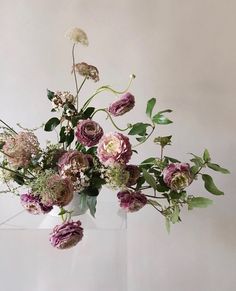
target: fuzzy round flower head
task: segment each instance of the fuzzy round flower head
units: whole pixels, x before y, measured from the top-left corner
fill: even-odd
[[[127,184],[126,182],[126,186],[131,186],[136,184],[138,179],[140,176],[140,171],[138,167],[139,166],[133,165],[127,165],[125,169],[129,172],[129,178]]]
[[[112,115],[116,117],[116,116],[120,116],[131,110],[135,105],[135,99],[133,95],[130,93],[128,92],[122,96],[121,97],[120,99],[114,102],[109,106],[108,110],[110,113]]]
[[[71,179],[61,177],[61,176],[50,171],[45,171],[47,172],[40,174],[31,184],[31,188],[32,186],[33,193],[37,193],[40,197],[41,201],[44,205],[51,206],[56,205],[61,207],[65,206],[70,203],[73,197],[74,188]]]
[[[67,37],[74,43],[79,43],[83,45],[88,46],[89,43],[88,40],[86,33],[81,29],[76,27],[74,28],[73,28],[67,31],[66,36]]]
[[[106,166],[111,166],[118,163],[119,164],[126,164],[130,160],[132,153],[131,145],[129,141],[129,138],[120,133],[110,133],[103,136],[99,142],[97,150],[98,157],[101,163]]]
[[[81,75],[82,76],[92,80],[95,82],[99,81],[99,72],[97,68],[94,66],[86,64],[88,63],[83,62],[81,63],[75,64],[74,67],[75,71]],[[72,71],[73,73],[73,70]]]
[[[32,194],[30,193],[26,194],[23,194],[20,196],[20,200],[23,207],[30,213],[34,215],[45,214],[51,211],[53,207],[51,206],[44,205],[41,201],[40,197]]]
[[[147,200],[146,196],[139,191],[135,192],[133,192],[126,190],[128,191],[123,191],[118,193],[117,196],[120,201],[120,207],[124,209],[128,212],[135,212],[139,210],[146,205],[147,201]]]
[[[55,226],[52,231],[50,235],[50,241],[52,246],[55,247],[59,249],[67,249],[75,246],[82,239],[83,235],[83,229],[81,226],[81,222],[79,221],[67,221],[60,225]]]
[[[103,130],[99,124],[93,120],[87,119],[88,120],[83,120],[78,123],[77,127],[76,136],[78,141],[82,144],[89,147],[96,145],[99,141],[103,135]]]
[[[173,190],[181,190],[185,188],[190,185],[193,180],[190,170],[190,165],[187,163],[171,163],[164,169],[162,173],[163,175],[163,179],[166,185]]]
[[[13,136],[9,136],[5,141],[5,143],[3,147],[3,151],[6,155],[7,161],[8,159],[9,164],[15,168],[21,167],[25,168],[29,165],[34,155],[37,155],[39,152],[39,143],[37,137],[31,132],[20,132],[13,137]]]
[[[104,172],[104,177],[106,182],[108,186],[114,189],[119,188],[125,188],[126,184],[128,183],[129,177],[129,173],[125,168],[124,166],[119,164],[115,164],[114,166],[106,168]]]

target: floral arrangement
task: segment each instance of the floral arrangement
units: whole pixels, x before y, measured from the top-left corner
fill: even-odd
[[[117,190],[117,198],[121,208],[128,212],[137,212],[145,206],[151,206],[165,218],[168,232],[171,225],[181,221],[180,216],[181,209],[185,206],[190,210],[196,207],[206,207],[213,202],[208,198],[189,195],[186,190],[189,185],[201,177],[208,192],[215,195],[225,194],[217,188],[211,176],[202,171],[207,168],[228,175],[228,170],[212,162],[208,150],[204,151],[203,156],[191,154],[190,164],[164,155],[164,148],[171,144],[171,136],[159,136],[154,138],[154,143],[160,146],[160,157],[149,157],[137,165],[129,164],[132,155],[137,154],[136,147],[149,140],[157,126],[170,124],[172,121],[165,116],[172,111],[168,109],[153,113],[157,101],[154,97],[147,102],[146,113],[149,123],[140,122],[133,124],[128,124],[126,128],[122,129],[117,126],[115,119],[131,111],[135,105],[135,97],[129,92],[130,86],[135,76],[131,75],[128,87],[123,91],[118,91],[109,86],[101,86],[83,104],[79,102],[80,90],[88,80],[99,82],[99,72],[97,68],[84,62],[76,63],[75,58],[75,49],[77,44],[88,46],[88,39],[86,33],[78,28],[74,28],[66,34],[73,43],[72,52],[73,65],[72,72],[75,83],[75,93],[47,90],[47,96],[52,106],[51,110],[56,116],[48,120],[44,126],[46,132],[59,128],[59,139],[57,144],[50,143],[42,150],[33,130],[22,129],[18,132],[1,119],[0,147],[1,155],[0,167],[1,171],[1,181],[7,186],[1,193],[10,192],[19,196],[22,206],[32,215],[47,214],[56,206],[60,207],[59,215],[62,219],[62,224],[55,226],[50,235],[50,241],[53,246],[59,249],[66,249],[76,245],[83,238],[83,229],[80,221],[72,221],[73,213],[65,208],[76,195],[80,195],[81,204],[89,210],[92,216],[95,216],[97,199],[104,185]],[[93,99],[105,90],[118,97],[105,108],[95,108],[91,106]],[[94,120],[98,111],[103,111],[115,128],[115,132],[105,133],[101,125]],[[145,194],[147,189],[152,189],[153,195]],[[130,137],[138,143],[132,146]],[[26,189],[24,193],[19,194],[20,188]],[[78,77],[82,77],[80,87],[78,83]]]

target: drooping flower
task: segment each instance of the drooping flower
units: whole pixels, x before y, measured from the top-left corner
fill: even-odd
[[[51,101],[52,103],[52,107],[56,110],[63,107],[66,103],[74,105],[75,103],[75,97],[70,93],[72,92],[66,91],[56,91]]]
[[[54,227],[51,234],[50,235],[50,241],[52,246],[57,248],[60,249],[67,249],[75,246],[82,239],[83,235],[83,229],[81,226],[81,222],[79,221],[68,221]]]
[[[117,193],[117,196],[120,201],[120,207],[124,209],[129,212],[135,212],[139,210],[146,205],[147,201],[147,200],[146,196],[139,191],[135,192],[132,192],[128,190]]]
[[[126,182],[126,186],[131,186],[136,184],[138,179],[140,176],[140,171],[138,167],[139,166],[133,165],[127,165],[125,169],[129,172],[129,178],[127,184]]]
[[[130,93],[128,92],[122,96],[121,97],[120,99],[114,102],[108,107],[108,111],[109,111],[111,115],[116,116],[120,116],[131,110],[135,105],[135,99],[133,95]]]
[[[173,190],[181,190],[185,188],[190,185],[193,180],[193,178],[190,171],[190,165],[187,163],[171,163],[165,168],[164,169],[162,173],[163,175],[163,179],[166,185]]]
[[[80,74],[82,76],[88,78],[86,79],[91,79],[95,82],[99,81],[99,73],[98,69],[94,66],[88,64],[84,62],[76,64],[75,64],[74,68],[76,72]]]
[[[106,168],[103,175],[108,186],[114,189],[119,188],[123,188],[127,185],[129,178],[129,173],[124,166],[119,164],[114,164],[116,165]]]
[[[117,163],[120,164],[126,164],[130,160],[132,153],[131,145],[129,141],[129,138],[120,133],[110,133],[103,136],[99,142],[97,150],[98,157],[101,163],[106,166],[111,166]]]
[[[16,168],[21,167],[25,168],[29,165],[34,155],[37,155],[39,152],[39,143],[37,137],[31,132],[21,132],[13,136],[9,136],[5,141],[5,143],[3,147],[3,151],[6,155],[6,158],[11,165],[12,166]]]
[[[35,215],[44,214],[45,214],[51,211],[53,207],[51,206],[44,205],[41,201],[40,197],[36,195],[29,193],[27,194],[22,194],[20,197],[21,203],[24,208],[30,213]]]
[[[87,34],[81,29],[76,27],[74,28],[73,28],[67,31],[66,36],[67,37],[74,43],[79,43],[83,45],[88,46],[89,42],[88,41]]]
[[[99,124],[93,120],[87,119],[88,120],[83,120],[78,123],[77,127],[76,136],[78,141],[82,144],[90,147],[96,145],[99,141],[103,135],[103,130]]]

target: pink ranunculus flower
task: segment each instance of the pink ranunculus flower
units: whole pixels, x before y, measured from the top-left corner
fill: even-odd
[[[31,193],[27,193],[29,194],[23,194],[20,196],[20,200],[23,207],[30,213],[34,215],[45,214],[51,211],[52,210],[52,206],[48,206],[43,204],[41,201],[40,197]]]
[[[48,206],[51,206],[56,205],[61,207],[65,206],[69,204],[73,198],[74,188],[71,179],[67,178],[63,178],[59,175],[57,174],[53,174],[47,178],[45,182],[46,183],[45,187],[45,191],[44,193],[40,193],[42,203]]]
[[[135,103],[135,99],[133,95],[130,93],[128,92],[122,96],[121,97],[121,98],[116,101],[115,101],[111,104],[110,105],[108,109],[109,113],[114,116],[120,116],[131,110],[134,107]]]
[[[129,141],[129,138],[120,133],[109,133],[103,136],[99,142],[97,150],[98,157],[101,163],[106,166],[111,166],[117,163],[122,164],[126,164],[130,160],[132,153],[131,145]]]
[[[87,119],[88,120],[83,120],[78,123],[77,127],[76,136],[78,141],[82,144],[90,147],[96,145],[99,141],[103,135],[103,130],[99,124],[93,120]]]
[[[181,190],[185,188],[190,185],[193,180],[193,178],[190,171],[190,165],[187,163],[171,163],[165,168],[164,169],[162,173],[163,175],[163,179],[166,185],[173,190]]]
[[[67,221],[59,225],[55,226],[52,231],[50,235],[50,241],[53,247],[55,247],[59,249],[67,249],[72,247],[76,245],[82,239],[83,235],[83,229],[81,226],[81,222],[79,221]]]
[[[135,212],[139,210],[147,204],[147,200],[146,196],[139,191],[135,192],[132,192],[128,190],[117,193],[117,196],[120,201],[120,207],[124,209],[129,212]]]

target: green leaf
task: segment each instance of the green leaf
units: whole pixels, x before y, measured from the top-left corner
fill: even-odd
[[[157,124],[163,125],[172,123],[172,121],[165,117],[162,113],[167,113],[165,112],[169,113],[173,111],[169,109],[165,110],[159,112],[155,115],[153,116],[152,121]]]
[[[90,196],[88,197],[87,198],[87,204],[89,208],[90,214],[94,217],[95,217],[96,209],[97,201],[97,197],[95,196]]]
[[[16,173],[13,177],[13,178],[16,183],[20,185],[24,185],[24,178],[20,175]]]
[[[211,176],[210,176],[206,174],[202,174],[202,178],[204,182],[204,185],[207,191],[215,195],[224,195],[224,193],[218,189],[214,183],[214,182]]]
[[[99,189],[95,188],[91,186],[83,190],[83,193],[88,196],[98,196],[99,192]]]
[[[137,138],[135,139],[139,142],[143,142],[146,138],[144,135],[143,137]]]
[[[150,124],[144,123],[138,122],[140,123],[133,124],[131,129],[128,134],[131,135],[137,135],[144,136],[146,135],[146,131],[148,126],[152,126]]]
[[[199,166],[195,166],[197,165],[193,166],[190,168],[191,173],[194,175],[196,175],[196,174],[199,170]]]
[[[95,109],[94,107],[89,107],[83,112],[82,116],[84,120],[85,119],[90,118]]]
[[[45,125],[44,130],[47,131],[51,131],[53,130],[60,124],[60,120],[58,118],[54,117],[50,119],[49,119]]]
[[[204,166],[204,160],[202,158],[191,153],[192,156],[193,154],[194,158],[193,157],[190,161],[194,163],[196,166],[200,167]]]
[[[165,220],[165,226],[168,233],[169,235],[170,233],[170,222],[169,218],[166,217]]]
[[[182,195],[182,193],[180,192],[174,191],[170,191],[169,196],[170,194],[171,199],[180,199]]]
[[[156,189],[156,182],[155,178],[151,175],[144,169],[142,169],[143,175],[146,182],[154,189]]]
[[[147,103],[146,112],[147,116],[151,118],[153,109],[156,103],[156,98],[154,98],[150,99]]]
[[[52,101],[52,100],[54,96],[54,92],[53,92],[49,90],[47,90],[47,96],[50,101]]]
[[[172,163],[180,163],[180,161],[176,159],[171,157],[165,156],[164,158],[171,162]]]
[[[177,205],[175,205],[174,210],[171,216],[171,221],[174,225],[177,221],[178,223],[180,210],[179,207]]]
[[[205,149],[203,155],[203,159],[205,162],[209,162],[211,160],[209,152],[207,149]]]
[[[208,162],[207,165],[209,168],[215,171],[221,172],[221,173],[225,174],[229,174],[230,172],[230,171],[226,169],[221,167],[217,164],[212,163]]]
[[[204,197],[193,197],[195,198],[191,198],[188,202],[188,209],[190,210],[194,208],[205,208],[212,204],[213,202],[212,200]]]
[[[66,140],[65,130],[65,126],[63,126],[60,131],[60,135],[59,133],[60,137],[59,143],[64,143]]]
[[[74,138],[74,130],[72,130],[69,132],[70,133],[66,135],[65,146],[67,147],[73,142]]]
[[[156,137],[154,140],[154,143],[159,144],[163,147],[165,147],[167,145],[171,145],[171,140],[172,136],[158,136],[160,137]]]

